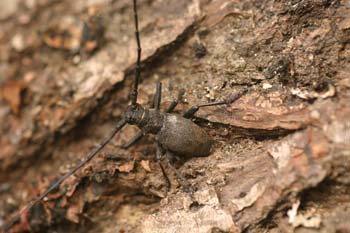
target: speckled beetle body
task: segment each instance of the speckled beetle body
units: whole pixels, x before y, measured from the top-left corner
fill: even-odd
[[[161,145],[165,149],[173,152],[178,155],[194,157],[195,156],[207,156],[210,154],[213,143],[213,141],[205,131],[189,119],[187,119],[177,114],[165,114],[163,121],[163,125],[157,134],[157,140]]]
[[[187,112],[191,111],[191,115],[182,115],[173,113],[168,109],[165,113],[160,111],[157,109],[149,109],[143,108],[140,104],[135,108],[128,108],[126,114],[126,118],[129,122],[129,124],[136,124],[141,130],[140,134],[137,139],[142,135],[149,134],[155,134],[159,146],[166,151],[170,151],[177,155],[182,156],[194,157],[201,156],[206,156],[210,154],[213,141],[206,132],[187,117],[194,115],[193,108]],[[160,91],[161,85],[159,82],[157,89]],[[129,145],[125,147],[131,146]]]

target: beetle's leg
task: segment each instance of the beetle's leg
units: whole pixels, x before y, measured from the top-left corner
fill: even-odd
[[[165,112],[168,113],[170,113],[174,110],[178,103],[178,100],[176,99],[174,99],[168,107]]]
[[[158,81],[156,85],[156,92],[154,98],[154,107],[157,111],[158,110],[160,109],[161,97],[161,90],[162,86],[161,82]]]
[[[169,177],[168,177],[164,168],[162,164],[161,163],[161,159],[164,153],[164,151],[162,147],[161,147],[159,143],[157,143],[157,148],[156,155],[155,159],[156,161],[159,165],[161,169],[162,173],[163,176],[166,182],[166,188],[164,196],[166,197],[168,192],[169,192],[171,187],[171,183]]]
[[[144,135],[142,131],[139,132],[131,139],[123,145],[122,144],[122,148],[126,149],[128,148],[140,140],[143,136]]]
[[[168,165],[174,172],[175,174],[178,179],[178,181],[182,187],[183,187],[185,191],[189,192],[193,192],[193,190],[191,186],[187,181],[175,167],[173,164],[173,159],[175,155],[172,152],[168,151],[166,153]]]
[[[241,97],[241,96],[247,92],[247,89],[243,89],[243,90],[238,92],[231,96],[228,100],[224,101],[213,102],[204,104],[196,105],[187,110],[183,115],[184,118],[190,118],[194,116],[194,115],[201,107],[214,106],[220,105],[229,104],[235,101]]]
[[[169,106],[166,110],[166,113],[171,113],[175,108],[179,102],[181,100],[184,93],[184,89],[181,89],[178,94],[177,98],[173,100]]]
[[[184,113],[183,112],[183,117],[186,118],[190,118],[194,116],[195,114],[201,107],[214,106],[227,104],[227,102],[225,101],[221,101],[219,102],[215,102],[203,104],[193,106]]]
[[[171,185],[170,179],[169,179],[163,166],[159,160],[158,163],[161,169],[162,173],[163,176],[166,182],[166,188],[164,193],[164,197],[166,197],[169,191],[170,191]]]

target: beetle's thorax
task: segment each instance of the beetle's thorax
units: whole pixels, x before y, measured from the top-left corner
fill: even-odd
[[[164,115],[163,113],[157,110],[153,109],[145,109],[145,111],[142,119],[137,126],[145,133],[155,134],[159,132],[163,125]]]
[[[142,120],[144,116],[145,112],[145,108],[139,104],[134,104],[136,105],[129,105],[125,113],[125,118],[128,124],[134,125],[138,125]]]
[[[125,114],[125,117],[128,123],[133,125],[137,125],[144,133],[148,133],[155,134],[162,128],[163,124],[164,114],[154,109],[148,109],[138,104],[134,105],[129,105]]]

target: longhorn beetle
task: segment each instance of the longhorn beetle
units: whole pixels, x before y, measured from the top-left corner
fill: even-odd
[[[21,210],[4,229],[6,231],[10,229],[12,225],[19,220],[20,216],[24,211],[29,210],[35,205],[42,200],[52,191],[57,188],[60,184],[95,157],[123,127],[128,124],[137,126],[141,131],[137,134],[128,142],[121,147],[126,148],[131,146],[141,139],[146,134],[152,134],[156,135],[156,153],[155,158],[160,167],[166,182],[166,193],[170,188],[170,181],[166,174],[165,170],[160,161],[165,155],[168,165],[174,172],[182,185],[185,185],[185,180],[173,165],[173,159],[175,155],[184,156],[207,156],[210,154],[213,142],[209,136],[204,130],[194,123],[191,119],[198,110],[203,107],[229,104],[241,97],[247,90],[245,89],[232,95],[228,100],[197,105],[193,106],[181,115],[172,113],[178,103],[180,96],[177,99],[173,100],[165,112],[160,112],[161,94],[161,83],[157,81],[156,88],[156,92],[154,98],[154,108],[147,108],[137,103],[138,88],[141,72],[141,49],[138,22],[137,0],[133,0],[135,35],[137,46],[137,58],[133,86],[130,95],[131,103],[127,108],[122,119],[116,125],[106,138],[88,154],[86,158],[70,171],[60,178],[38,197]]]

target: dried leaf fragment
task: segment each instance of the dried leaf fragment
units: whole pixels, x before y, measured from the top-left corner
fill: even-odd
[[[75,223],[79,223],[79,214],[81,214],[83,210],[84,205],[84,201],[80,200],[76,205],[71,205],[68,209],[66,214],[66,218],[70,220]]]
[[[65,16],[60,19],[60,21],[49,26],[43,34],[42,39],[44,43],[50,47],[57,49],[67,50],[73,52],[77,52],[82,49],[86,52],[91,52],[95,50],[100,44],[100,40],[103,34],[103,29],[102,25],[97,21],[99,20],[94,20],[94,17],[88,18],[84,20],[80,18],[71,16]]]
[[[21,95],[22,91],[26,88],[26,85],[21,81],[14,80],[10,80],[4,83],[4,85],[0,86],[0,97],[2,98],[9,103],[12,111],[16,114],[18,114],[20,109],[21,101]]]
[[[152,172],[152,170],[150,166],[150,162],[147,160],[142,160],[140,163],[140,164],[146,171],[151,172]]]
[[[135,160],[131,161],[125,164],[121,165],[115,168],[120,172],[126,172],[126,173],[130,172],[134,169],[135,161],[133,161]]]

